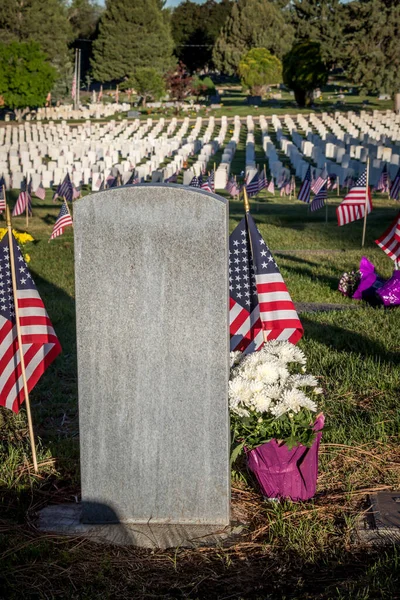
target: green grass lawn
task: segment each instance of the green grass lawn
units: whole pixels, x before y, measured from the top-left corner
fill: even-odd
[[[41,466],[39,477],[32,476],[25,409],[17,416],[1,408],[0,414],[0,599],[40,598],[101,599],[161,598],[334,599],[400,598],[399,552],[393,546],[382,549],[365,548],[354,542],[357,518],[365,511],[367,494],[377,489],[400,488],[400,455],[399,446],[400,412],[400,389],[399,350],[400,310],[374,309],[360,303],[359,309],[301,315],[305,333],[300,345],[308,357],[309,370],[319,377],[324,392],[323,407],[328,426],[322,440],[318,492],[312,501],[300,504],[264,502],[242,462],[232,472],[233,514],[249,523],[241,537],[230,547],[194,550],[152,551],[95,544],[86,541],[39,533],[35,527],[37,510],[49,503],[75,502],[79,495],[79,445],[74,298],[73,240],[71,227],[62,237],[47,243],[58,211],[48,193],[44,202],[34,198],[34,215],[27,230],[36,238],[27,249],[31,257],[30,268],[64,350],[32,391],[32,408]],[[362,255],[369,257],[383,276],[390,277],[393,262],[373,243],[398,212],[398,205],[380,196],[374,199],[374,211],[368,218],[366,245],[361,251],[361,221],[339,229],[334,212],[339,199],[331,193],[327,225],[324,210],[311,214],[302,203],[262,192],[251,204],[252,213],[268,245],[273,251],[294,301],[354,305],[336,290],[341,273],[356,268]],[[231,231],[244,214],[241,203],[230,202],[230,225]],[[14,227],[25,232],[25,218],[15,218]],[[11,192],[8,199],[15,201],[18,192]],[[236,159],[242,165],[240,145]]]

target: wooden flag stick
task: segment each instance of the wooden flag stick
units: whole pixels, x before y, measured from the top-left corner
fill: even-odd
[[[29,211],[28,192],[28,174],[26,177],[26,205],[25,209],[26,219],[26,228],[30,227],[29,226]]]
[[[38,474],[38,469],[35,442],[32,420],[28,388],[25,367],[25,360],[23,350],[19,311],[18,303],[14,253],[13,238],[10,211],[8,205],[6,205],[6,216],[8,233],[10,264],[14,303],[15,316],[18,344],[18,348],[20,356],[21,375],[22,377],[28,421],[29,436],[31,444],[34,472]]]
[[[337,187],[337,195],[339,198],[340,194],[340,181],[339,176],[336,177]]]
[[[361,246],[363,249],[365,242],[366,229],[367,219],[367,209],[368,205],[369,187],[369,156],[367,159],[366,186],[365,203],[365,211],[363,229],[362,242],[362,246]]]

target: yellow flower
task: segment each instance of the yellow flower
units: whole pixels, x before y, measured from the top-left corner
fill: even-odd
[[[29,263],[31,260],[31,258],[29,254],[27,252],[25,255],[24,253],[24,258],[26,263]]]

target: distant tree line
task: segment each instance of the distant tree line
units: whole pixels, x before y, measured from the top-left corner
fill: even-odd
[[[75,47],[82,50],[82,80],[88,84],[92,81],[103,84],[142,87],[144,100],[162,95],[176,76],[192,83],[199,94],[210,92],[209,78],[204,86],[202,82],[209,72],[240,78],[250,91],[276,82],[278,71],[294,92],[299,103],[307,103],[312,86],[326,82],[329,71],[334,67],[342,67],[353,82],[369,92],[384,92],[392,94],[400,92],[400,2],[396,0],[353,0],[344,4],[338,0],[207,0],[202,4],[186,0],[174,9],[165,8],[165,0],[107,0],[102,7],[93,0],[0,0],[0,103],[16,108],[18,91],[10,91],[13,69],[18,63],[20,87],[26,86],[32,64],[46,63],[47,67],[38,69],[46,83],[38,85],[29,94],[29,105],[42,103],[50,90],[54,99],[69,95],[72,82]]]

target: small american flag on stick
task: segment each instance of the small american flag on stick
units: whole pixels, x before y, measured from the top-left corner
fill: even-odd
[[[369,185],[367,190],[367,167],[354,185],[350,190],[336,210],[339,227],[365,217],[365,210],[367,207],[367,215],[372,211],[372,203]]]
[[[269,249],[257,228],[251,214],[247,213],[230,236],[229,249],[230,314],[231,351],[237,350],[246,353],[253,352],[261,348],[265,340],[287,340],[295,344],[303,336],[303,328],[277,265]]]
[[[5,189],[6,187],[4,178],[3,175],[0,179],[0,212],[6,209],[6,204]]]
[[[36,197],[42,200],[45,200],[45,193],[46,195],[45,189],[42,183],[41,181],[38,187],[35,192],[34,191]]]
[[[310,202],[311,182],[311,166],[309,166],[298,193],[298,200],[299,200],[303,202],[308,203]]]
[[[390,198],[394,200],[398,200],[399,196],[400,188],[400,168],[399,168],[395,177],[390,187]]]
[[[327,199],[327,184],[325,183],[316,196],[315,196],[310,205],[310,210],[313,212],[322,208],[323,208]]]
[[[0,304],[0,405],[18,413],[21,405],[25,398],[21,368],[21,348],[23,352],[26,379],[29,393],[41,376],[61,351],[61,347],[45,308],[20,250],[13,235],[12,239],[15,264],[16,292],[17,298],[13,295],[9,241],[6,234],[0,242],[0,268],[5,285],[2,289]],[[16,312],[15,303],[17,301],[21,334],[22,348],[19,346],[16,325]]]
[[[72,218],[67,205],[66,201],[64,201],[60,209],[59,214],[57,218],[49,241],[53,239],[62,235],[66,226],[73,225]]]
[[[396,262],[398,262],[400,255],[400,212],[388,229],[384,232],[382,236],[375,241],[375,242],[390,258]]]
[[[19,216],[25,213],[28,207],[28,214],[32,216],[32,208],[30,190],[31,185],[27,186],[26,180],[22,184],[20,193],[18,197],[11,216]]]

